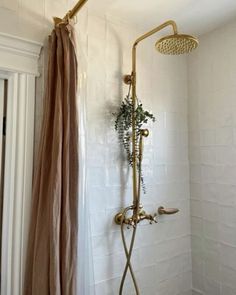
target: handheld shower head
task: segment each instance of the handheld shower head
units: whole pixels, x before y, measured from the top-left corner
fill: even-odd
[[[156,48],[160,53],[168,55],[176,55],[188,53],[197,48],[198,44],[198,40],[194,37],[190,35],[182,34],[174,33],[176,34],[166,36],[157,41],[155,45]]]

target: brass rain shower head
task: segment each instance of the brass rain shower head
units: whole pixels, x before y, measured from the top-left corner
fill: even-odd
[[[194,37],[190,35],[183,34],[179,34],[175,33],[176,34],[166,36],[157,41],[155,45],[156,49],[161,53],[167,55],[176,55],[188,53],[197,48],[198,44],[198,40]]]

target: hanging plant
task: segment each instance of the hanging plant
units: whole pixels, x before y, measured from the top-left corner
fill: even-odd
[[[118,133],[118,137],[120,142],[123,146],[126,153],[127,159],[129,166],[133,167],[133,154],[131,150],[131,139],[132,135],[131,133],[132,123],[132,119],[133,107],[132,98],[130,95],[131,86],[130,85],[129,90],[127,95],[122,102],[118,112],[114,114],[116,118],[115,123],[115,129]],[[144,110],[142,103],[137,100],[137,106],[135,110],[135,126],[136,140],[135,145],[136,153],[139,158],[139,137],[141,129],[143,129],[143,125],[146,124],[150,121],[155,122],[155,118],[153,114],[148,111]],[[141,179],[143,191],[146,194],[146,190],[142,172],[141,170]],[[137,160],[137,167],[139,170],[139,163]]]

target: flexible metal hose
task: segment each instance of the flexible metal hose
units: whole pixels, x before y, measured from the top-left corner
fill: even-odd
[[[124,233],[124,224],[123,222],[126,216],[126,214],[129,210],[133,209],[133,206],[125,209],[121,219],[121,232],[122,240],[126,256],[127,262],[126,260],[126,265],[124,270],[120,286],[119,295],[122,295],[124,283],[125,281],[128,269],[129,268],[136,292],[137,295],[140,295],[138,287],[134,273],[132,268],[131,259],[134,243],[136,234],[137,226],[135,224],[134,226],[131,241],[129,251],[128,250],[126,241]]]
[[[138,171],[139,175],[138,184],[138,193],[136,207],[135,209],[134,206],[127,207],[123,212],[121,219],[121,233],[123,245],[126,256],[127,261],[126,262],[125,268],[123,273],[119,291],[119,295],[122,295],[124,283],[125,281],[128,269],[130,269],[131,276],[132,278],[136,293],[136,295],[140,295],[140,293],[134,273],[132,268],[131,259],[134,244],[136,235],[138,219],[139,209],[140,205],[141,183],[141,170],[143,143],[143,137],[141,133],[140,135],[139,148],[139,160]],[[133,231],[130,244],[129,251],[128,249],[125,237],[124,230],[124,221],[126,217],[126,215],[129,210],[135,210],[136,215],[134,220]]]

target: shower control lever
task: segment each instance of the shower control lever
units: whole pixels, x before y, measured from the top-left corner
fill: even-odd
[[[165,208],[162,206],[158,208],[158,212],[160,215],[167,214],[165,215],[170,215],[175,214],[179,212],[179,209],[175,208]]]

